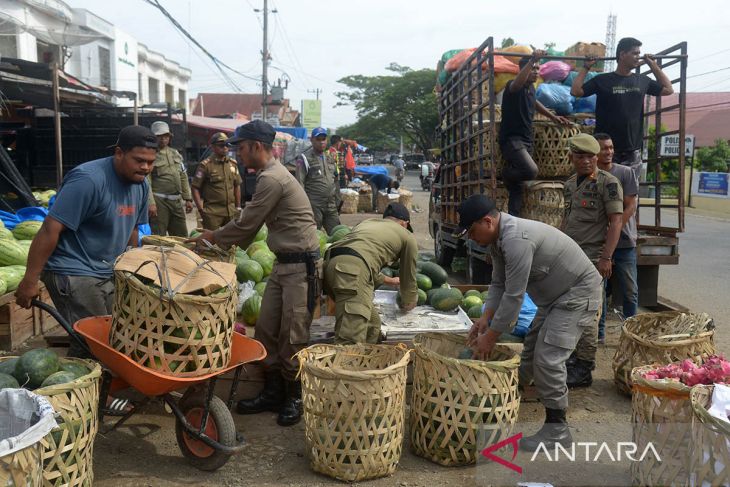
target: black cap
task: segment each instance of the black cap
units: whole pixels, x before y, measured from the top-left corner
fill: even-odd
[[[408,223],[407,228],[410,232],[413,232],[410,222],[410,215],[408,209],[403,205],[399,203],[390,203],[386,208],[383,214],[383,218],[387,218],[390,217],[407,222]]]
[[[454,234],[455,237],[460,237],[466,234],[473,224],[497,208],[493,200],[482,194],[477,194],[471,196],[462,202],[458,208],[459,218],[459,227]]]
[[[158,149],[158,143],[157,138],[149,128],[137,125],[123,127],[119,133],[117,141],[109,148],[118,147],[125,149],[131,149],[135,147],[153,148]]]
[[[269,124],[260,120],[256,120],[237,127],[232,137],[228,139],[228,144],[236,144],[245,140],[253,140],[268,144],[272,144],[276,136],[276,132],[273,127]]]

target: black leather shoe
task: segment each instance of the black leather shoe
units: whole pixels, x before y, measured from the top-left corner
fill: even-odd
[[[592,383],[592,369],[594,368],[594,364],[588,361],[577,359],[574,365],[568,367],[567,372],[567,378],[566,383],[568,388],[589,387]]]
[[[520,439],[520,450],[531,452],[535,451],[542,444],[548,451],[552,451],[557,443],[567,448],[572,442],[572,437],[566,419],[566,410],[546,408],[546,417],[545,422],[541,429],[534,435]]]
[[[301,389],[301,381],[286,381],[286,397],[277,419],[277,423],[281,426],[291,426],[297,424],[301,419],[303,408]]]
[[[280,412],[284,401],[284,380],[278,370],[266,371],[265,383],[263,391],[257,396],[251,399],[246,399],[238,401],[236,409],[238,414],[255,414],[267,411],[276,412]]]

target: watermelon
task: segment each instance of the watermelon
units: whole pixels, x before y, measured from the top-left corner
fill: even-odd
[[[258,231],[255,237],[254,241],[266,241],[266,240],[268,236],[268,229],[266,225],[264,224]]]
[[[16,241],[8,239],[0,239],[0,266],[19,265],[26,265],[28,256],[28,250],[17,243]]]
[[[467,311],[474,307],[478,306],[481,307],[483,303],[480,297],[471,295],[472,296],[467,296],[463,298],[461,305],[462,308]]]
[[[417,258],[419,261],[426,262],[433,262],[435,259],[435,254],[431,252],[419,252]]]
[[[462,350],[458,354],[457,358],[463,360],[471,360],[473,356],[473,352],[470,348],[466,348]]]
[[[448,278],[448,274],[442,267],[435,263],[431,262],[424,262],[421,268],[421,273],[428,276],[432,280],[433,287],[438,287],[446,283]]]
[[[400,266],[400,262],[401,261],[397,260],[393,262],[389,267],[393,269],[398,270]]]
[[[49,376],[41,383],[40,388],[43,388],[60,384],[64,384],[73,381],[78,377],[73,372],[65,371],[59,371],[54,373]]]
[[[254,286],[254,290],[258,295],[263,297],[267,283],[262,281],[258,283]]]
[[[18,382],[12,375],[4,373],[0,373],[0,389],[11,388],[19,388],[20,386]]]
[[[247,248],[246,252],[249,257],[252,257],[254,254],[260,250],[264,249],[269,250],[267,245],[265,241],[255,241]]]
[[[441,288],[435,288],[430,290],[429,290],[426,292],[427,296],[427,304],[432,305],[432,301],[433,295]]]
[[[59,370],[60,363],[59,358],[53,351],[46,349],[35,349],[27,352],[22,355],[17,363],[14,376],[18,379],[18,382],[28,386],[29,389],[34,389],[41,385],[45,379]]]
[[[10,230],[4,227],[0,227],[0,239],[4,239],[15,240],[14,236]]]
[[[253,260],[246,260],[237,265],[236,272],[238,281],[241,282],[252,281],[256,283],[261,282],[264,274],[263,269],[259,263]]]
[[[328,235],[323,231],[318,229],[316,231],[319,243],[319,245],[320,253],[323,257],[325,252],[327,243],[328,243]]]
[[[241,314],[244,320],[248,325],[253,326],[255,325],[258,319],[262,300],[261,296],[257,295],[253,295],[246,300],[244,304],[242,309]]]
[[[474,320],[479,319],[482,315],[482,305],[478,305],[472,307],[468,309],[467,313],[468,317]]]
[[[440,311],[451,311],[458,307],[461,303],[462,299],[455,296],[452,289],[446,288],[440,288],[431,296],[431,305],[436,309]]]
[[[69,372],[74,374],[76,379],[77,378],[84,376],[90,373],[89,369],[85,366],[81,364],[74,362],[66,360],[61,360],[60,363],[59,371]]]
[[[450,291],[452,296],[460,301],[463,301],[464,297],[464,296],[460,290],[456,288],[448,287],[449,291]]]
[[[383,267],[380,272],[385,276],[388,277],[393,277],[393,270],[388,267]]]
[[[16,225],[12,232],[13,236],[18,240],[32,240],[41,228],[43,221],[27,220]]]
[[[201,235],[201,231],[200,233],[197,229],[192,229],[189,234],[190,239],[191,238],[194,238]]]
[[[351,228],[348,226],[344,224],[340,224],[333,227],[333,228],[330,234],[331,235],[333,235],[338,231],[342,229],[347,229],[345,230],[351,231]]]
[[[481,297],[481,293],[478,290],[472,289],[468,290],[464,293],[464,297],[474,296]]]
[[[328,240],[328,243],[335,243],[342,239],[350,233],[351,233],[351,230],[347,227],[343,227],[345,228],[340,228],[332,233]]]
[[[4,280],[7,288],[6,292],[15,291],[25,274],[26,270],[25,266],[19,265],[13,265],[11,266],[0,267],[0,279]]]
[[[427,276],[423,274],[417,273],[416,276],[416,281],[418,288],[424,291],[428,291],[433,287],[431,279]]]
[[[417,294],[418,292],[418,296],[417,305],[420,306],[425,305],[427,302],[427,295],[425,291],[421,289],[418,289]]]
[[[481,294],[482,301],[485,302],[487,301],[488,293],[488,291],[483,291]]]
[[[244,277],[245,262],[250,260],[246,255],[246,258],[236,253],[235,257],[236,269],[236,275],[238,282],[245,282]]]
[[[5,225],[3,221],[2,220],[1,218],[0,221],[0,229],[5,228]]]
[[[250,259],[259,263],[263,271],[263,276],[268,276],[271,274],[276,257],[274,253],[270,251],[261,250],[255,253]]]
[[[0,373],[2,373],[10,375],[14,375],[16,365],[19,359],[18,357],[13,357],[5,360],[0,361]]]
[[[0,277],[0,296],[5,294],[7,291],[7,285],[5,281]]]

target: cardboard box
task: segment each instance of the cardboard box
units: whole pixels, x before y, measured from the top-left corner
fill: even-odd
[[[598,42],[578,42],[565,50],[565,56],[580,56],[582,57],[590,55],[598,57],[606,57],[606,48],[605,44]],[[582,66],[582,61],[566,60],[565,62],[570,65],[575,70]],[[591,70],[599,72],[604,70],[604,61],[598,61]]]

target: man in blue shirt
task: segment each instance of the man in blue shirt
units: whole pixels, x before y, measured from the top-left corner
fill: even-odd
[[[389,176],[385,174],[376,173],[369,178],[369,183],[372,190],[372,198],[373,210],[376,210],[377,206],[377,195],[379,191],[385,191],[389,194],[393,190],[398,190],[400,186],[400,183]]]
[[[121,130],[112,156],[79,165],[67,174],[60,188],[55,202],[30,248],[26,273],[16,292],[16,302],[27,309],[32,299],[39,295],[39,279],[44,282],[55,306],[64,318],[72,324],[85,317],[111,314],[114,285],[112,277],[114,260],[129,246],[138,246],[138,225],[148,223],[148,202],[149,188],[144,179],[152,170],[157,152],[157,139],[147,127],[131,126]],[[68,356],[83,356],[84,352],[73,339]]]

